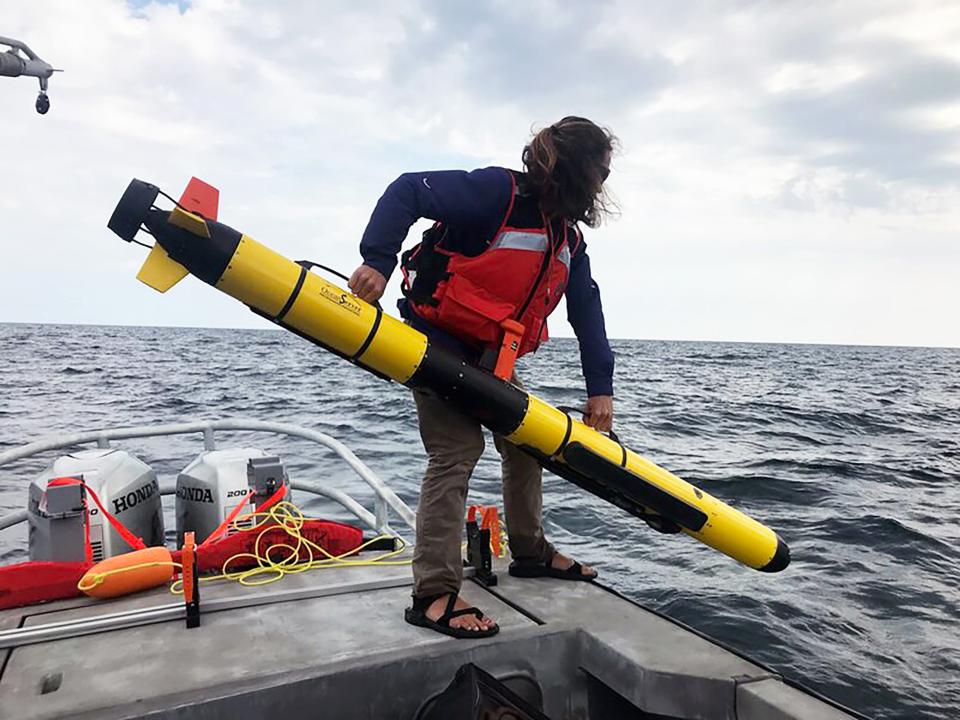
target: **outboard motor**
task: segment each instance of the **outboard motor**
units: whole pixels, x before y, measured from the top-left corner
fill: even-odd
[[[254,491],[244,512],[251,512],[283,487],[287,488],[282,498],[289,499],[290,494],[288,478],[283,464],[277,456],[268,456],[262,450],[247,448],[235,448],[203,452],[178,475],[176,490],[176,512],[178,545],[182,545],[184,533],[190,531],[195,532],[196,542],[200,543],[213,533],[249,491]]]
[[[109,524],[90,497],[84,502],[84,492],[78,484],[47,486],[53,478],[70,477],[82,479],[113,515],[136,536],[141,537],[147,546],[164,545],[164,523],[158,482],[155,472],[147,465],[126,451],[110,448],[83,450],[60,457],[31,483],[28,496],[29,554],[31,560],[46,561],[81,561],[85,558],[86,526],[89,522],[89,536],[94,562],[130,551],[130,547]]]

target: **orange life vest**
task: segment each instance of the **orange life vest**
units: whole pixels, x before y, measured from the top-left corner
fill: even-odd
[[[580,234],[574,223],[547,220],[541,211],[536,197],[526,189],[523,174],[510,171],[511,199],[498,231],[483,253],[471,257],[444,247],[448,227],[439,222],[425,232],[421,243],[403,255],[401,266],[403,277],[402,289],[411,310],[423,320],[469,344],[483,348],[498,348],[503,335],[502,321],[516,320],[525,328],[517,355],[533,351],[548,338],[547,317],[557,306],[566,288],[572,255],[580,244]]]

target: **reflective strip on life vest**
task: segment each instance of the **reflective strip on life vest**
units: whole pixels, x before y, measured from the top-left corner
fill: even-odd
[[[542,233],[515,231],[506,231],[499,234],[493,243],[489,247],[490,250],[503,248],[504,249],[514,249],[538,252],[546,252],[548,245],[548,239],[546,234]]]
[[[565,243],[557,255],[558,260],[564,265],[569,273],[570,267],[571,258],[571,254],[568,245]]]

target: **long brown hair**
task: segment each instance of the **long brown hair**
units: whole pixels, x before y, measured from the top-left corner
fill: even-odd
[[[523,150],[522,159],[528,180],[538,196],[542,210],[550,218],[561,218],[584,223],[590,227],[597,227],[603,217],[616,209],[602,186],[609,168],[605,164],[620,143],[609,129],[601,127],[586,118],[568,116],[536,133]]]

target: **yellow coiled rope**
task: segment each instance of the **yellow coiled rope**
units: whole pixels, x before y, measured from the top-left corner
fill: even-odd
[[[302,535],[301,530],[308,519],[297,506],[288,501],[282,501],[262,512],[239,516],[231,524],[237,531],[252,532],[260,529],[252,552],[239,553],[227,558],[221,569],[221,574],[201,577],[199,581],[232,580],[246,586],[260,586],[281,580],[286,576],[316,569],[351,567],[389,566],[410,565],[410,559],[397,560],[392,559],[404,552],[406,544],[400,537],[388,535],[380,535],[365,542],[356,548],[340,555],[333,555],[325,549]],[[383,538],[392,538],[399,547],[371,558],[357,559],[350,557]],[[287,539],[282,542],[274,542],[268,545],[261,543],[265,534],[278,528],[286,532]],[[238,570],[229,570],[230,565],[242,560],[255,562],[254,566]],[[182,580],[175,580],[169,588],[173,594],[182,594]],[[272,558],[282,550],[284,557],[278,560]],[[300,555],[305,555],[307,560],[300,560]],[[245,524],[252,520],[254,524],[250,526]]]

